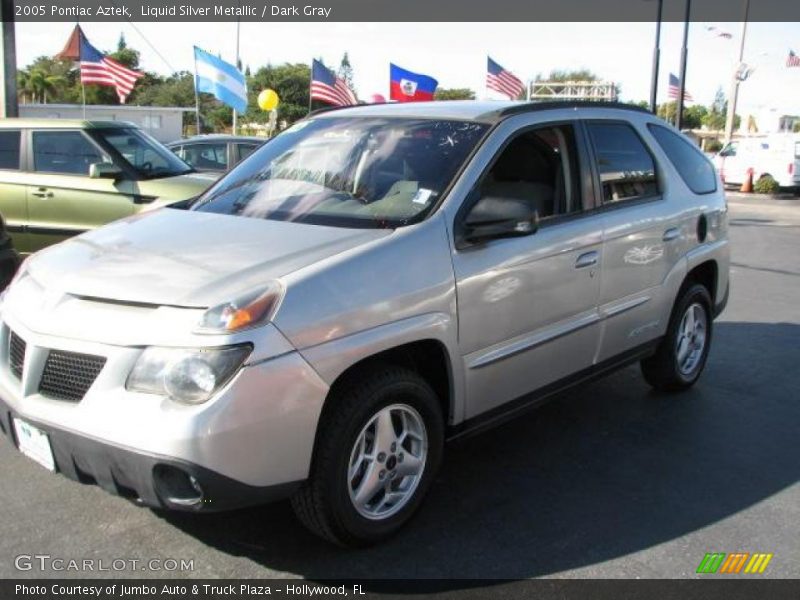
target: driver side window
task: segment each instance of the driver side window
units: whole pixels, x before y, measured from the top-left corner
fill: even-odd
[[[493,165],[480,184],[479,189],[481,198],[491,198],[498,202],[508,201],[518,206],[520,201],[536,212],[541,221],[554,217],[575,212],[581,209],[580,189],[574,130],[572,126],[564,124],[530,130],[518,135],[503,149]]]

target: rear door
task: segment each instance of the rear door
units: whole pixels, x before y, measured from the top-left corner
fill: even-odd
[[[134,214],[134,183],[125,177],[115,180],[107,178],[93,179],[89,177],[90,164],[101,162],[112,162],[111,158],[81,130],[31,130],[29,140],[29,169],[27,195],[29,250],[34,251],[114,220]]]
[[[24,137],[22,129],[2,129],[0,133],[0,212],[6,224],[7,229],[17,250],[21,252],[27,252],[29,242],[25,229],[27,222],[27,210],[26,199],[27,175],[21,170],[22,166]]]
[[[659,335],[670,313],[664,314],[662,303],[662,287],[668,275],[684,253],[687,233],[682,218],[680,188],[662,186],[660,179],[664,174],[644,138],[649,136],[646,128],[639,129],[631,122],[620,120],[592,120],[584,123],[593,152],[596,175],[599,185],[604,222],[599,311],[603,321],[602,338],[597,360],[601,362],[636,349]]]

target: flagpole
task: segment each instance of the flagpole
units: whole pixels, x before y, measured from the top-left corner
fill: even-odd
[[[311,88],[313,80],[313,60],[312,58],[312,63],[310,71],[309,84],[309,96],[308,111],[310,115],[312,108]]]
[[[82,104],[83,112],[83,118],[85,121],[86,117],[86,105],[85,86],[81,77]]]
[[[240,20],[241,19],[237,18],[236,27],[236,44],[235,63],[237,70],[239,69],[240,55]],[[232,124],[232,134],[236,136],[237,130],[237,111],[234,107],[233,111]],[[239,1],[239,7],[241,4]]]

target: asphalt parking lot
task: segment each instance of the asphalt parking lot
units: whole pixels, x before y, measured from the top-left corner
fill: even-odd
[[[0,577],[129,576],[364,578],[524,578],[538,577],[691,578],[706,552],[766,552],[775,554],[763,577],[800,577],[800,250],[800,200],[767,200],[730,196],[733,249],[732,294],[728,308],[716,325],[713,346],[705,374],[693,391],[677,396],[657,396],[645,385],[635,366],[581,387],[508,425],[449,446],[442,470],[423,509],[409,527],[388,543],[368,550],[342,551],[308,534],[294,518],[288,503],[218,515],[169,514],[140,508],[100,490],[51,475],[4,443],[0,444],[3,480],[0,490]],[[83,573],[15,569],[15,556],[41,554],[68,559],[192,559],[194,570],[187,573],[142,571]]]

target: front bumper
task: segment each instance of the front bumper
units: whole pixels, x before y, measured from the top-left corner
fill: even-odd
[[[24,419],[46,433],[50,442],[57,471],[70,479],[86,484],[97,484],[109,493],[129,498],[146,506],[198,512],[213,512],[266,503],[288,497],[301,482],[291,482],[267,486],[254,486],[246,484],[199,465],[176,459],[147,453],[96,440],[38,422]],[[21,417],[0,398],[0,428],[13,446],[18,446],[12,419]],[[189,476],[194,480],[196,487],[187,485]]]
[[[124,387],[127,375],[146,345],[163,345],[163,340],[142,343],[141,338],[154,339],[153,330],[139,313],[145,309],[120,309],[112,305],[105,308],[94,303],[88,309],[100,325],[91,330],[91,340],[73,338],[72,331],[46,332],[59,324],[76,330],[90,321],[82,314],[84,302],[72,298],[58,306],[78,305],[69,312],[72,319],[57,317],[45,307],[23,320],[3,306],[0,324],[0,417],[6,435],[16,444],[12,420],[15,416],[48,433],[58,472],[78,481],[94,482],[112,493],[133,497],[150,506],[192,510],[221,510],[260,503],[288,494],[308,475],[319,416],[329,387],[271,324],[248,332],[249,339],[212,340],[208,338],[184,339],[180,345],[199,347],[247,342],[254,344],[254,353],[233,379],[208,402],[194,406],[181,405],[160,396],[130,392]],[[52,350],[103,356],[106,363],[81,400],[74,402],[50,398],[39,387],[45,362]],[[10,368],[10,331],[26,343],[22,376],[15,375]],[[136,342],[120,343],[137,335]],[[192,495],[194,484],[202,491]],[[36,322],[36,331],[26,324]],[[110,311],[107,320],[101,311]],[[169,334],[161,327],[161,336]]]

